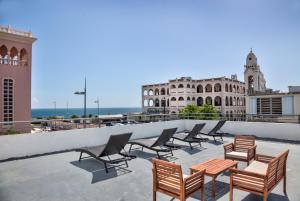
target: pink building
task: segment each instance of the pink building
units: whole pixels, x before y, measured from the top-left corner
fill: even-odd
[[[9,27],[4,27],[0,26],[0,123],[0,133],[9,130],[21,132],[30,132],[30,123],[20,121],[31,121],[31,77],[32,55],[32,45],[36,38],[32,37],[31,32],[25,32],[13,29]],[[13,121],[19,121],[21,122],[11,122]]]

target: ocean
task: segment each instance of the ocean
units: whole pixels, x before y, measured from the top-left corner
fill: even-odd
[[[32,118],[37,118],[53,116],[64,116],[64,118],[69,118],[73,115],[76,115],[80,117],[83,115],[83,109],[81,108],[68,108],[70,109],[64,108],[58,108],[55,110],[54,108],[50,109],[51,108],[48,108],[44,109],[32,109]],[[99,111],[100,115],[117,114],[121,114],[134,113],[141,112],[141,108],[100,108]],[[87,115],[92,114],[93,116],[98,114],[98,109],[96,108],[87,108]]]

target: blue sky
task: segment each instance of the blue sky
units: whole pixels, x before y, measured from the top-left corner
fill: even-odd
[[[73,95],[74,91],[82,89],[85,75],[88,81],[88,107],[96,107],[94,101],[99,95],[101,107],[133,107],[141,105],[141,85],[165,81],[182,76],[190,76],[197,79],[230,75],[236,73],[239,79],[243,81],[243,68],[246,56],[252,47],[267,81],[267,86],[274,89],[287,90],[287,85],[300,85],[300,64],[299,60],[300,46],[300,0],[254,0],[250,1],[232,0],[134,0],[80,0],[23,1],[9,0],[0,0],[0,24],[24,30],[31,30],[34,36],[38,38],[33,47],[32,100],[32,107],[37,108],[53,107],[53,101],[57,101],[57,107],[65,107],[68,100],[70,107],[82,107],[82,97]]]

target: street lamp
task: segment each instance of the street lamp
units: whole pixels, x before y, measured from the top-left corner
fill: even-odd
[[[93,102],[97,104],[98,114],[98,118],[100,114],[99,105],[100,101],[99,103],[99,96],[96,101]]]
[[[73,94],[78,95],[84,95],[84,118],[88,117],[85,115],[87,115],[86,112],[86,96],[87,92],[86,85],[86,79],[85,77],[84,90],[85,91],[77,91]],[[86,127],[85,120],[84,121],[84,127]]]

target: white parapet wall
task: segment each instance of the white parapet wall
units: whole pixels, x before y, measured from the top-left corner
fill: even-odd
[[[197,123],[207,123],[203,130],[207,132],[217,123],[217,121],[201,120],[176,120],[172,121],[150,123],[126,125],[118,125],[110,127],[79,129],[64,131],[58,131],[45,133],[12,135],[0,136],[0,160],[18,157],[23,157],[35,155],[55,152],[69,150],[87,146],[92,146],[106,143],[110,135],[132,132],[133,134],[131,139],[141,138],[156,137],[161,133],[163,129],[170,128],[178,128],[178,131],[189,130]],[[290,140],[300,142],[300,124],[280,123],[243,122],[235,121],[227,121],[221,130],[224,132],[234,134],[251,135],[255,135],[259,137],[268,138]]]
[[[284,140],[296,141],[300,142],[300,124],[288,123],[279,123],[257,122],[253,122],[231,121],[227,121],[225,125],[221,129],[223,132],[228,133],[235,135],[254,135],[258,137],[265,138]],[[185,128],[190,129],[197,123],[207,123],[203,130],[207,132],[219,121],[205,120],[185,120]]]
[[[0,136],[0,160],[18,157],[22,157],[35,155],[55,152],[69,150],[82,147],[104,144],[108,141],[110,135],[132,132],[133,134],[131,139],[142,138],[146,138],[158,136],[164,128],[178,128],[179,131],[185,129],[185,122],[181,120],[175,120],[177,121],[172,121],[149,123],[140,124],[118,125],[110,127],[96,128],[79,129],[63,131],[58,131],[43,133],[10,135]]]

